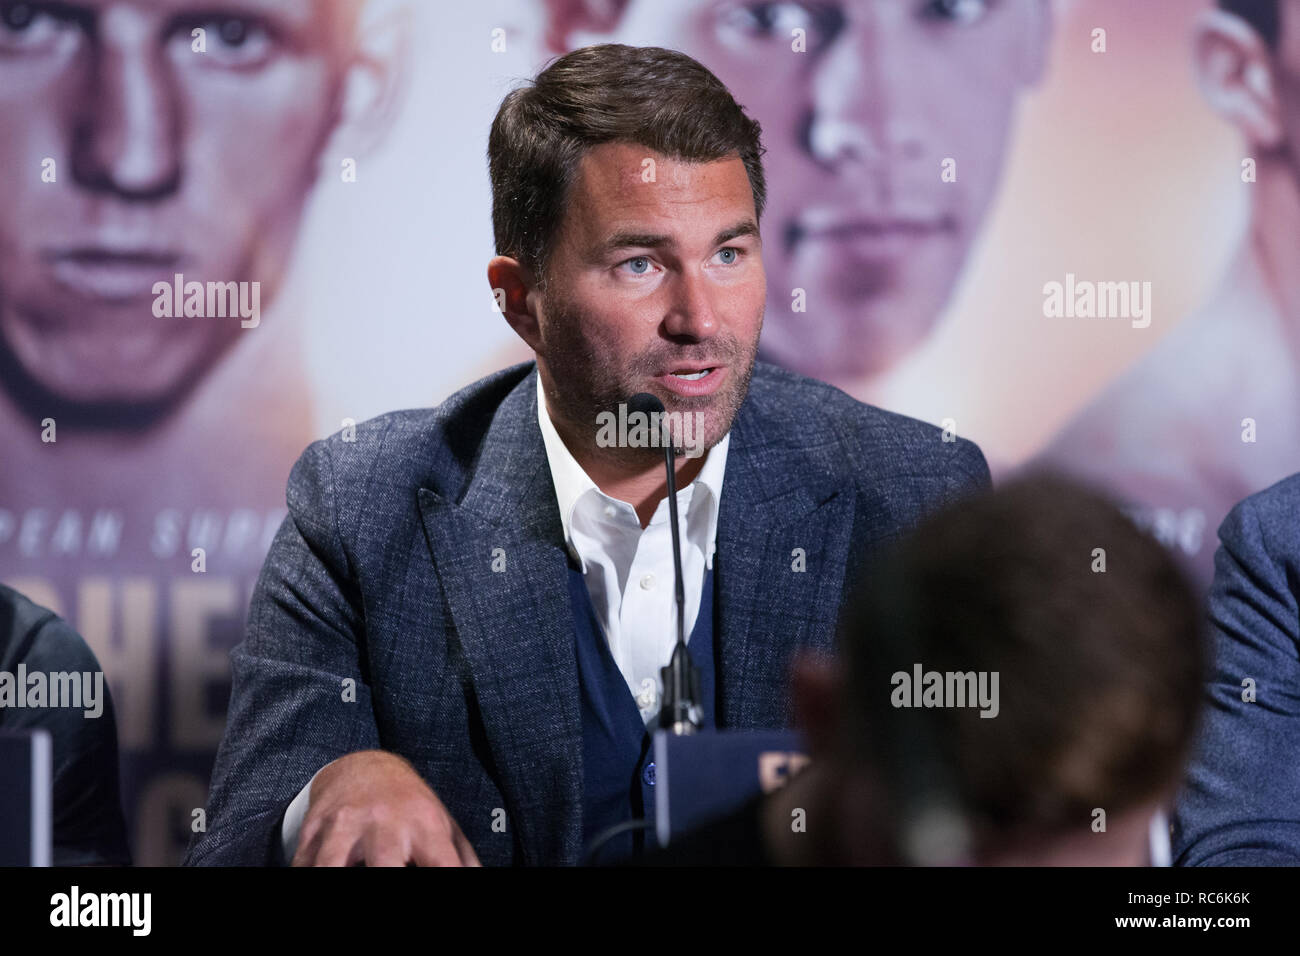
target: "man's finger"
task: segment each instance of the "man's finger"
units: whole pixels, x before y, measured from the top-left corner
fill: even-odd
[[[322,840],[320,848],[312,865],[320,867],[330,866],[339,867],[348,865],[361,859],[358,827],[354,824],[341,825],[336,822]]]
[[[400,867],[405,866],[410,855],[407,851],[405,842],[399,835],[389,830],[374,828],[364,834],[361,841],[364,862],[369,867]]]
[[[426,831],[416,834],[411,846],[411,856],[418,866],[462,866],[460,856],[453,842],[447,838],[446,834],[437,834]]]
[[[453,841],[463,866],[481,867],[482,866],[472,846],[459,827],[455,827]]]

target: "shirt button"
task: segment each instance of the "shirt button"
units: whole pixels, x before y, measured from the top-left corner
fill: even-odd
[[[640,710],[647,710],[654,707],[657,696],[657,686],[653,680],[647,678],[641,682],[640,690],[635,699]]]
[[[604,507],[604,512],[607,517],[612,518],[616,516],[618,512],[616,506],[609,504]]]
[[[652,573],[648,573],[640,579],[640,587],[644,590],[651,590],[655,585],[656,581],[655,577]]]
[[[650,786],[654,786],[656,781],[655,765],[652,761],[644,767],[642,775],[644,782]]]

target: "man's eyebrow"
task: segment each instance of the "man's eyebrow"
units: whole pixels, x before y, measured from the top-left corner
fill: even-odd
[[[600,247],[602,255],[626,248],[648,248],[655,249],[675,245],[675,240],[670,235],[622,232],[610,236]],[[714,238],[712,245],[717,246],[742,236],[759,236],[758,226],[753,220],[748,218],[720,231]]]
[[[721,245],[734,239],[744,236],[752,236],[756,238],[760,236],[758,225],[752,219],[748,218],[718,233],[714,240],[713,245]]]

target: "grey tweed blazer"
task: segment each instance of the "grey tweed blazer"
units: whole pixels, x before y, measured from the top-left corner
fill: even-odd
[[[537,417],[534,363],[499,371],[459,392],[436,408],[388,413],[309,446],[292,470],[287,489],[288,516],[274,539],[251,601],[245,638],[232,652],[233,684],[227,726],[214,766],[205,833],[194,835],[187,864],[262,865],[277,862],[280,823],[287,805],[321,766],[349,752],[380,747],[408,758],[448,808],[485,864],[574,864],[581,858],[582,740],[575,645],[562,526]],[[733,427],[719,517],[715,561],[715,633],[718,723],[728,728],[776,728],[790,725],[786,667],[795,648],[831,649],[843,590],[870,551],[901,534],[932,508],[990,482],[985,459],[969,440],[943,441],[938,428],[857,402],[830,386],[759,363]],[[796,570],[795,549],[803,549],[807,570]]]

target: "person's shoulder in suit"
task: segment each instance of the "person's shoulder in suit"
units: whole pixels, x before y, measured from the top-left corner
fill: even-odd
[[[932,505],[990,485],[989,467],[979,447],[974,442],[927,422],[858,401],[838,388],[760,361],[755,366],[746,402],[747,409],[760,419],[769,457],[799,461],[804,472],[874,495],[896,496],[903,487],[908,496],[922,496]],[[756,449],[760,461],[766,450]]]
[[[1300,474],[1294,474],[1244,499],[1234,507],[1220,529],[1220,536],[1227,534],[1232,542],[1256,547],[1276,558],[1294,563],[1300,556],[1300,521],[1296,520],[1300,512]]]
[[[529,362],[498,371],[455,392],[437,406],[391,411],[377,416],[313,442],[304,453],[303,458],[327,456],[334,481],[340,485],[380,485],[388,487],[428,481],[433,490],[449,494],[457,489],[448,486],[469,476],[481,446],[503,401],[531,374],[535,363]]]
[[[411,521],[420,488],[454,500],[460,497],[472,478],[485,441],[503,403],[532,372],[535,363],[529,362],[498,371],[457,391],[437,406],[391,411],[345,428],[311,443],[298,458],[289,475],[286,498],[291,517],[308,537],[335,545],[342,559],[343,541],[373,540],[383,550],[383,536],[394,526]],[[516,438],[524,421],[512,422],[498,433]],[[526,399],[515,403],[520,409],[527,404]]]
[[[0,709],[0,728],[8,730],[49,730],[53,745],[53,865],[58,866],[103,865],[131,865],[120,799],[116,726],[107,683],[102,677],[98,716],[88,716],[86,707],[32,707]],[[27,674],[101,673],[98,660],[80,635],[63,619],[9,587],[0,584],[0,671],[14,674],[22,664]]]
[[[1209,700],[1187,778],[1174,816],[1174,856],[1179,865],[1300,865],[1300,809],[1295,798],[1300,779],[1300,475],[1294,475],[1238,502],[1220,525],[1208,614],[1214,645],[1214,664],[1208,687]]]

